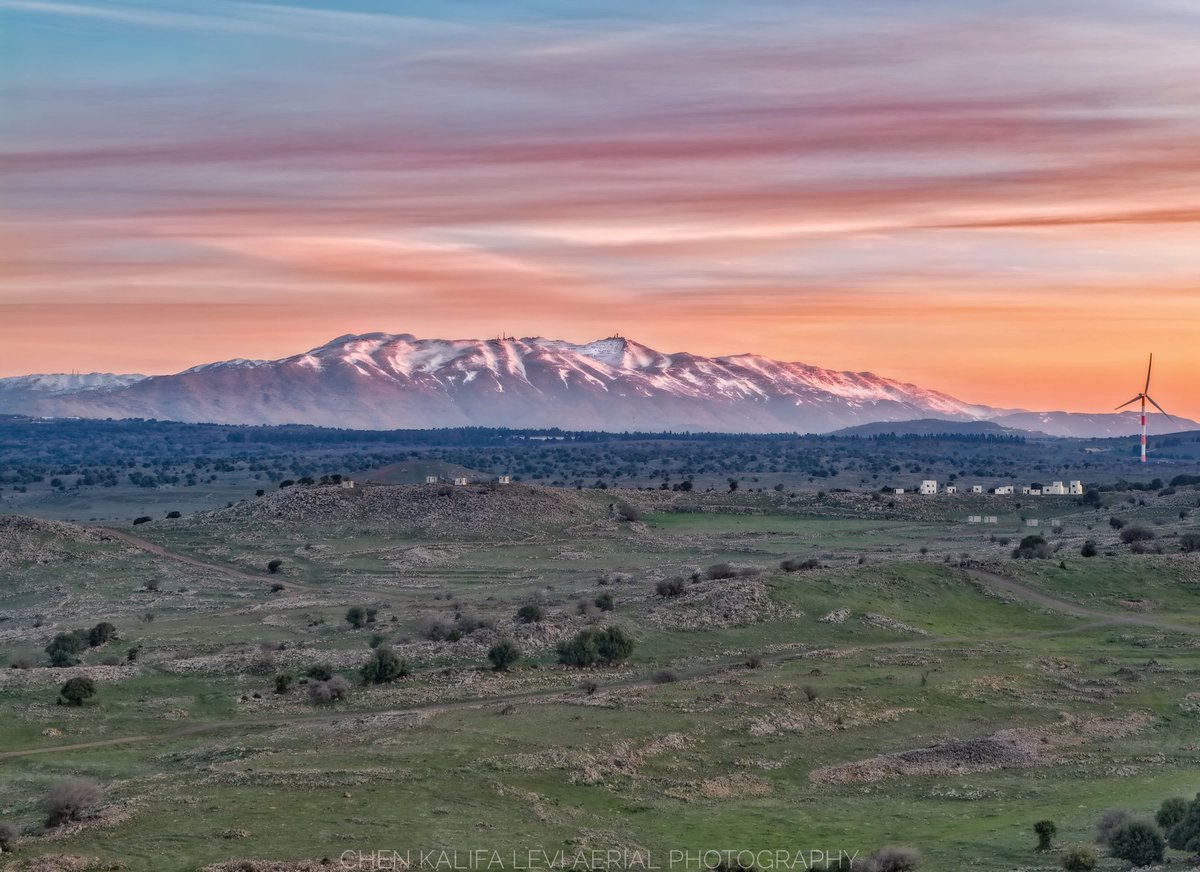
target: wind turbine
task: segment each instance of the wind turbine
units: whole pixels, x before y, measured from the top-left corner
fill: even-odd
[[[1140,400],[1141,444],[1141,450],[1140,459],[1143,464],[1147,461],[1147,430],[1146,407],[1147,401],[1172,422],[1176,423],[1174,419],[1161,408],[1148,394],[1153,359],[1154,355],[1150,354],[1144,390],[1130,400],[1115,409],[1119,410]]]

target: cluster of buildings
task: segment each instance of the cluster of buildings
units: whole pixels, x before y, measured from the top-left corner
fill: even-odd
[[[425,484],[440,484],[442,480],[440,476],[434,475],[427,475],[425,478]],[[465,486],[469,484],[469,479],[466,477],[453,477],[453,484],[457,486]],[[510,475],[500,475],[497,479],[497,484],[512,484],[512,479]]]
[[[1081,495],[1085,492],[1081,480],[1072,480],[1066,485],[1061,481],[1054,481],[1051,485],[1040,487],[1025,486],[1020,489],[1021,495]],[[956,485],[947,485],[940,489],[937,480],[923,480],[917,493],[923,495],[956,494],[960,491]],[[1011,485],[998,485],[987,492],[997,495],[1015,495],[1015,487]],[[976,494],[985,493],[983,485],[975,485],[970,488],[970,492]],[[899,496],[907,492],[902,488],[896,488],[894,492]]]

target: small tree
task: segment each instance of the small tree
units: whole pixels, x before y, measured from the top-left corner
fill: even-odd
[[[625,661],[631,655],[635,645],[634,639],[619,627],[611,626],[603,630],[599,641],[598,652],[600,660],[607,664],[617,664]]]
[[[366,611],[363,607],[355,606],[348,609],[345,615],[345,620],[355,629],[359,629],[365,626],[367,622],[367,616]]]
[[[503,639],[489,649],[487,656],[495,671],[501,672],[506,671],[521,658],[522,652],[516,643],[508,639]]]
[[[1196,853],[1200,853],[1200,793],[1188,806],[1184,815],[1168,832],[1168,842],[1171,847],[1180,850]]]
[[[1188,801],[1181,797],[1173,797],[1163,801],[1155,816],[1155,822],[1163,831],[1169,831],[1186,817],[1189,805]]]
[[[77,633],[58,633],[46,647],[45,650],[49,657],[51,666],[61,668],[76,665],[79,661],[79,655],[84,649],[84,642]]]
[[[288,693],[291,689],[294,683],[295,679],[291,673],[281,673],[275,676],[274,683],[274,693],[281,695]]]
[[[351,686],[349,681],[341,675],[335,675],[327,680],[313,682],[308,685],[309,699],[316,704],[326,704],[343,700],[348,697]]]
[[[1065,872],[1093,872],[1097,864],[1097,856],[1091,849],[1083,847],[1072,847],[1065,852],[1062,859],[1062,866]]]
[[[271,559],[267,564],[267,568],[269,573],[273,574],[277,573],[282,566],[283,560],[279,558]]]
[[[7,822],[0,822],[0,853],[11,852],[19,835],[19,829],[14,825]]]
[[[602,611],[613,611],[615,607],[615,601],[612,593],[606,591],[597,596],[594,601],[595,606]]]
[[[1109,838],[1109,850],[1113,856],[1128,861],[1137,867],[1149,865],[1163,861],[1166,844],[1162,836],[1154,826],[1144,821],[1133,821],[1123,825],[1112,832]]]
[[[684,593],[686,584],[685,580],[681,577],[677,576],[669,579],[660,580],[656,585],[656,593],[665,598],[670,598],[679,596]]]
[[[70,778],[52,787],[44,796],[41,804],[47,815],[47,827],[55,827],[79,819],[86,811],[100,802],[104,793],[96,781],[85,778]]]
[[[1081,556],[1088,558],[1096,556],[1098,552],[1096,544],[1093,540],[1089,539],[1084,542],[1084,543],[1081,549]]]
[[[375,649],[361,668],[360,674],[365,685],[389,683],[399,678],[406,677],[412,673],[406,662],[396,654],[390,647],[382,646]]]
[[[1034,831],[1038,838],[1038,843],[1037,850],[1042,851],[1049,851],[1052,847],[1052,842],[1057,830],[1055,823],[1050,820],[1042,820],[1035,823],[1033,827]]]
[[[60,688],[60,704],[74,706],[82,706],[84,702],[97,694],[94,682],[90,678],[77,676],[70,679]]]
[[[544,617],[543,609],[537,605],[531,604],[520,607],[516,614],[517,619],[523,623],[537,623],[542,621]]]
[[[1113,808],[1103,811],[1097,822],[1096,835],[1096,842],[1102,845],[1108,845],[1111,834],[1124,825],[1132,820],[1132,815],[1125,809]]]
[[[117,634],[116,627],[112,624],[108,622],[100,622],[89,630],[87,640],[89,647],[99,647],[116,638]]]
[[[305,676],[314,681],[326,681],[332,678],[334,674],[332,666],[328,663],[317,663],[306,668]]]
[[[1120,533],[1120,538],[1123,543],[1130,544],[1152,540],[1156,538],[1154,532],[1147,528],[1137,525],[1125,527]]]

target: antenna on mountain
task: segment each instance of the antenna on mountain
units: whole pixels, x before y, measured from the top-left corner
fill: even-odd
[[[1174,419],[1161,408],[1148,394],[1153,358],[1152,353],[1149,359],[1144,390],[1130,400],[1115,408],[1119,410],[1140,400],[1141,448],[1140,460],[1143,464],[1147,461],[1147,430],[1146,407],[1147,401],[1174,424]]]

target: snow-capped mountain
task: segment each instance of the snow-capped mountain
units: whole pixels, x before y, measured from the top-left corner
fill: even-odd
[[[171,376],[128,377],[128,384],[99,383],[7,401],[0,391],[0,411],[91,417],[142,417],[197,422],[264,424],[301,423],[353,428],[420,428],[476,425],[536,428],[758,432],[827,432],[863,423],[935,417],[961,421],[992,419],[1013,412],[964,402],[942,393],[867,373],[840,372],[748,354],[708,358],[687,353],[663,353],[618,336],[583,344],[540,338],[477,340],[418,339],[408,334],[345,335],[310,351],[278,360],[233,360],[197,366]]]
[[[0,378],[0,412],[10,408],[14,409],[47,397],[70,396],[86,391],[97,392],[107,392],[121,389],[145,379],[145,375],[135,374],[92,373],[83,374],[72,373],[54,373]]]

